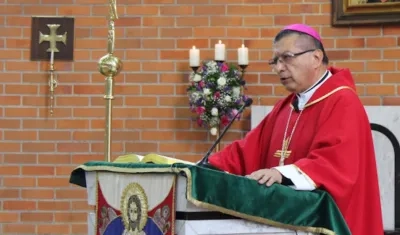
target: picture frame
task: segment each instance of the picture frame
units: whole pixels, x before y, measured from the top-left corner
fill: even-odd
[[[400,0],[331,0],[332,8],[332,20],[331,24],[335,27],[346,26],[369,25],[384,25],[400,23]]]

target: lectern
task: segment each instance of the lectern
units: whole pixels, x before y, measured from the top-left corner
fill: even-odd
[[[137,234],[156,235],[239,234],[276,234],[280,235],[301,234],[351,235],[351,234],[337,206],[329,194],[322,190],[306,191],[297,191],[291,187],[275,184],[270,187],[260,185],[255,181],[248,178],[184,163],[163,164],[141,163],[123,163],[91,161],[79,166],[71,172],[70,183],[87,188],[88,203],[95,206],[95,211],[88,215],[89,235],[132,235]]]

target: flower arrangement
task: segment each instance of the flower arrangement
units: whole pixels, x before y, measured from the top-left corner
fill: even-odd
[[[192,72],[189,78],[190,84],[187,90],[189,98],[190,110],[198,115],[197,120],[197,124],[201,127],[209,128],[212,135],[216,135],[221,124],[225,127],[238,112],[239,109],[249,97],[243,94],[246,83],[241,74],[235,65],[229,65],[225,62],[207,61],[199,68],[197,72]],[[238,115],[237,119],[240,119],[240,115]]]

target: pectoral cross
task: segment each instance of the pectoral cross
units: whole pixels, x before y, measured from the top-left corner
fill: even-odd
[[[284,141],[283,148],[284,149],[278,150],[274,153],[274,157],[275,157],[281,158],[283,155],[283,159],[284,157],[285,159],[289,157],[291,153],[291,150],[288,150],[289,140],[289,138],[288,138]]]

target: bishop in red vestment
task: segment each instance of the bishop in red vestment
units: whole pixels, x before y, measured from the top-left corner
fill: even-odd
[[[309,26],[298,24],[287,26],[274,39],[274,58],[270,63],[279,76],[282,83],[291,94],[276,104],[273,109],[258,126],[250,131],[244,139],[235,141],[209,158],[209,164],[233,174],[247,176],[264,185],[288,182],[297,190],[313,190],[317,188],[325,190],[331,194],[344,217],[353,235],[383,235],[383,227],[376,161],[370,124],[364,108],[356,92],[355,84],[349,70],[331,67],[328,66],[328,60],[318,33]]]

